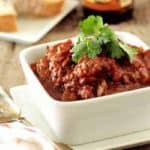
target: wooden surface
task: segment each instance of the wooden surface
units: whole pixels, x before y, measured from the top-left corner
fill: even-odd
[[[9,91],[10,88],[17,85],[24,84],[25,82],[23,73],[21,67],[19,63],[19,54],[22,49],[27,47],[29,46],[9,42],[1,40],[0,41],[0,85],[3,86],[5,90]],[[127,22],[121,23],[117,25],[112,25],[112,28],[119,30],[128,31],[137,35],[138,36],[148,44],[150,45],[150,0],[135,0],[134,19],[131,20]],[[68,16],[58,25],[51,31],[39,42],[36,44],[60,39],[67,38],[71,37],[75,35],[79,32],[78,23],[81,20],[82,16],[82,12],[80,8],[78,8],[74,11]],[[138,147],[137,147],[132,150],[150,150],[150,145],[144,145],[146,146]]]

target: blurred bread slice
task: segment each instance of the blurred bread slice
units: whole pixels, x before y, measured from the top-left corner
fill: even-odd
[[[64,0],[13,0],[14,4],[15,7],[18,13],[22,15],[42,17],[45,17],[54,16],[60,13],[62,6],[63,6]]]
[[[0,31],[6,32],[10,32],[18,30],[17,29],[17,20],[16,22],[17,15],[15,10],[13,6],[8,2],[1,0],[0,1]]]

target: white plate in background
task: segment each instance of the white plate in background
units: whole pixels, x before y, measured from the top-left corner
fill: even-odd
[[[49,135],[49,129],[47,125],[48,124],[44,117],[35,104],[31,103],[33,102],[33,98],[35,98],[31,92],[31,91],[28,85],[25,85],[21,86],[15,87],[11,89],[11,94],[13,98],[17,105],[21,108],[22,112],[22,115],[27,118],[30,122],[41,130],[47,137],[50,141],[52,140],[51,137],[53,135]],[[81,145],[77,146],[70,146],[71,149],[76,150],[100,150],[117,149],[133,147],[133,146],[145,144],[150,142],[150,129],[148,130],[149,129],[145,130],[129,134],[121,136],[115,137],[108,139],[102,140]],[[61,149],[64,150],[69,150],[67,149]]]
[[[18,17],[17,23],[18,25],[18,31],[16,32],[0,32],[0,39],[4,39],[4,40],[16,42],[26,44],[32,44],[38,41],[49,31],[63,19],[69,13],[75,8],[77,7],[78,3],[78,1],[76,0],[65,0],[65,2],[61,12],[57,15],[53,17],[43,18],[32,18]]]

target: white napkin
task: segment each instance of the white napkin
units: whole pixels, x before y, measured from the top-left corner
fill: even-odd
[[[4,91],[0,86],[0,122],[5,122],[15,120],[19,118],[20,114],[20,109],[15,105],[11,99]]]
[[[0,149],[3,150],[55,150],[54,145],[50,144],[40,132],[38,129],[30,127],[28,127],[23,124],[19,122],[15,122],[11,123],[1,123],[0,126]]]

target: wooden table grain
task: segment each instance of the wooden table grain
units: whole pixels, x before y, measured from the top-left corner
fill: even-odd
[[[5,90],[9,91],[10,88],[14,86],[24,84],[25,82],[24,76],[19,61],[19,54],[21,50],[29,46],[29,45],[16,44],[16,43],[9,42],[2,40],[0,40],[0,85],[4,87]],[[115,25],[112,25],[112,28],[116,30],[128,31],[135,34],[148,44],[150,45],[150,0],[135,0],[134,18],[132,20]],[[58,25],[51,31],[40,41],[36,44],[52,41],[67,38],[74,36],[78,33],[79,33],[78,22],[81,20],[82,16],[82,12],[80,8],[80,7],[75,10],[69,15]],[[150,145],[144,145],[146,146],[137,147],[129,150],[150,150]]]

